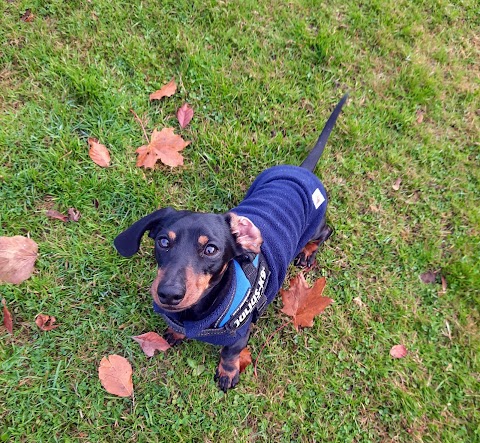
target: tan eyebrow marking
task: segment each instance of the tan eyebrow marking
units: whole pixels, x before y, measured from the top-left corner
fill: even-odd
[[[176,233],[172,231],[169,231],[168,234],[169,237],[172,241],[175,240],[176,236]]]
[[[202,245],[206,245],[207,244],[209,240],[207,236],[203,235],[201,235],[198,239],[198,243]]]

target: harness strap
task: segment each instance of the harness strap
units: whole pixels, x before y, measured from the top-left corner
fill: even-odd
[[[226,315],[220,324],[226,325],[227,329],[232,330],[240,328],[253,315],[252,321],[256,322],[267,306],[267,299],[265,295],[265,291],[270,273],[266,261],[261,253],[255,256],[246,256],[240,265],[245,276],[250,283],[250,288],[244,293],[241,302],[237,305],[236,309],[229,309],[232,311],[230,316]]]
[[[224,334],[226,333],[231,334],[244,325],[251,318],[251,322],[256,322],[267,306],[267,300],[265,292],[270,274],[267,264],[261,253],[257,255],[253,254],[247,254],[238,260],[234,260],[235,276],[232,283],[235,291],[231,301],[225,311],[211,327],[204,328],[199,331],[197,337],[204,337]],[[162,312],[159,312],[166,321],[168,325],[178,332],[184,334],[188,335],[184,325]]]

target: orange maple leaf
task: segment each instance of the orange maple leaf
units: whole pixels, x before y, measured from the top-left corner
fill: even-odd
[[[149,96],[150,100],[159,100],[165,96],[169,97],[173,95],[176,92],[177,86],[173,77],[172,79],[168,84],[164,85],[161,89],[156,91]]]
[[[327,297],[323,297],[322,294],[327,280],[323,277],[316,281],[313,287],[309,287],[302,272],[295,277],[290,280],[290,288],[287,290],[280,290],[284,306],[281,311],[292,317],[294,325],[297,331],[299,327],[312,327],[314,317],[323,312],[328,305],[332,303],[333,300]]]
[[[165,164],[172,167],[176,166],[183,165],[183,156],[179,152],[189,145],[191,141],[185,141],[180,135],[174,134],[174,128],[165,128],[160,131],[154,130],[152,134],[150,144],[142,146],[136,150],[138,156],[136,165],[140,167],[153,168],[156,162],[159,160]]]

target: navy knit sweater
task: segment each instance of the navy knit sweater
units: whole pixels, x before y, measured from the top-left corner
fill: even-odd
[[[327,206],[327,196],[323,185],[315,175],[306,169],[296,166],[284,165],[270,168],[261,173],[252,184],[243,201],[230,211],[238,215],[248,217],[260,231],[263,239],[261,250],[271,272],[265,293],[268,303],[272,302],[281,287],[287,272],[288,265],[311,239],[325,214]],[[189,337],[216,345],[229,346],[248,333],[251,319],[234,331],[226,331],[219,329],[206,336],[197,335],[204,329],[212,328],[217,320],[228,308],[232,301],[235,291],[233,287],[225,289],[225,299],[216,310],[206,318],[193,322],[183,323],[183,331],[176,329],[177,314],[168,313],[154,304],[154,309],[166,319],[170,326]]]
[[[327,204],[327,195],[322,183],[315,175],[306,169],[289,165],[271,167],[261,173],[253,183],[247,193],[244,200],[235,208],[230,211],[239,215],[248,217],[261,232],[263,239],[262,250],[271,272],[270,280],[265,293],[270,304],[282,285],[285,278],[288,266],[301,250],[312,238],[326,212]]]

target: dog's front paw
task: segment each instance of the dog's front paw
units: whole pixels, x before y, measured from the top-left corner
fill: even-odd
[[[302,249],[295,259],[294,264],[299,267],[305,267],[309,268],[314,264],[317,251],[319,246],[319,242],[310,242]]]
[[[179,333],[175,331],[171,328],[169,327],[165,332],[162,337],[167,341],[170,346],[174,346],[180,344],[185,339],[185,335]]]
[[[232,360],[226,361],[221,359],[216,371],[214,379],[217,383],[219,388],[226,393],[229,389],[233,388],[237,385],[239,381],[240,369],[239,365],[240,363],[238,357],[236,360]]]

